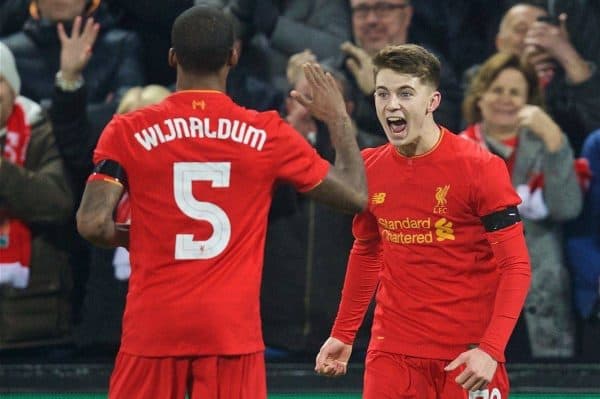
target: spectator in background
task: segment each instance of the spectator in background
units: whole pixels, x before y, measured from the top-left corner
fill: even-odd
[[[286,68],[289,57],[309,47],[321,60],[338,53],[340,44],[350,38],[350,16],[347,0],[230,0],[227,10],[235,19],[240,37],[244,44],[244,51],[240,61],[240,66],[259,79],[274,85],[277,89],[286,92],[289,88],[286,78]]]
[[[594,55],[598,57],[598,52],[586,54],[581,54],[570,39],[571,34],[578,38],[577,42],[581,46],[585,40],[576,35],[577,28],[571,25],[572,30],[567,32],[568,15],[564,13],[559,18],[549,18],[548,11],[540,6],[526,3],[517,3],[506,12],[501,21],[496,40],[497,51],[518,55],[534,65],[543,90],[548,112],[567,135],[576,154],[580,151],[583,141],[589,132],[600,127],[600,74],[595,66],[599,59],[589,58]],[[594,15],[600,15],[600,2],[590,2],[590,12]],[[577,19],[582,20],[588,17],[593,21],[598,21],[589,15],[583,16],[587,11],[580,8]],[[468,71],[466,81],[476,73],[477,65]],[[591,27],[595,22],[589,22],[586,26]],[[547,19],[540,22],[539,17]],[[596,40],[592,36],[589,40]]]
[[[372,56],[387,45],[397,45],[407,43],[414,8],[409,0],[390,0],[383,2],[376,0],[350,0],[354,43],[346,42],[341,46],[341,54],[336,63],[336,67],[345,70],[355,90],[353,97],[356,107],[354,117],[360,129],[371,132],[380,132],[379,123],[376,117],[373,95],[375,91]],[[440,60],[444,66],[441,77],[440,90],[444,99],[436,112],[436,121],[451,130],[456,131],[460,117],[460,101],[462,94],[452,67],[442,58]]]
[[[523,57],[535,67],[541,83],[544,87],[546,102],[551,115],[567,134],[577,155],[581,151],[581,147],[588,133],[600,127],[600,73],[597,68],[597,64],[600,60],[598,50],[584,54],[576,47],[570,36],[578,30],[579,26],[571,26],[572,30],[567,30],[568,15],[563,12],[559,15],[550,15],[555,22],[539,21],[534,22],[528,30],[524,40],[525,46]],[[589,2],[589,14],[587,9],[579,9],[580,13],[585,12],[587,17],[596,24],[600,15],[600,2]],[[586,40],[599,44],[597,37],[592,36]],[[579,38],[578,42],[581,46],[584,42]]]
[[[524,316],[529,334],[529,341],[533,358],[574,356],[574,329],[568,272],[564,262],[562,232],[563,223],[576,218],[581,210],[582,196],[574,166],[573,152],[566,136],[543,108],[542,94],[539,87],[536,73],[531,65],[522,62],[517,55],[501,52],[491,57],[480,67],[467,92],[463,105],[464,118],[469,125],[462,135],[473,140],[506,161],[514,187],[522,199],[519,210],[525,225],[526,239],[532,266],[532,282],[524,310]]]
[[[347,256],[352,244],[351,225],[353,216],[340,213],[310,198],[296,193],[292,186],[279,185],[275,193],[269,217],[261,294],[261,310],[264,337],[267,348],[267,359],[304,360],[312,359],[328,329],[337,309],[337,302],[346,268]],[[312,116],[309,110],[289,96],[285,103],[286,120],[312,145],[323,158],[333,162],[335,155],[326,127]],[[347,111],[352,117],[353,105],[348,84],[343,75],[324,66],[324,68],[334,74],[344,95]],[[310,95],[310,86],[302,71],[293,89],[306,95]],[[357,140],[360,147],[370,146],[379,137],[358,131]],[[356,344],[357,351],[364,353],[368,339],[368,329],[362,329]]]
[[[122,94],[130,87],[145,83],[140,58],[140,42],[135,33],[115,28],[115,21],[100,0],[70,0],[66,2],[58,0],[34,0],[31,4],[30,15],[22,31],[1,39],[13,52],[23,80],[22,93],[48,109],[56,85],[69,89],[77,88],[85,82],[89,117],[90,123],[97,124],[97,131],[107,122],[115,111]],[[59,38],[59,31],[71,32],[74,25],[79,22],[83,26],[92,18],[98,25],[98,38],[91,50],[91,57],[83,70],[66,71],[61,69],[61,42]]]
[[[570,225],[566,249],[573,276],[574,298],[575,308],[579,317],[580,337],[579,354],[582,358],[591,360],[596,362],[600,360],[600,348],[597,343],[600,335],[600,274],[600,129],[591,133],[584,143],[581,156],[589,162],[591,174],[584,202],[583,210],[579,218]]]
[[[72,279],[67,250],[69,243],[64,228],[72,219],[74,200],[62,159],[55,145],[51,124],[40,106],[29,99],[19,95],[22,81],[10,50],[0,42],[0,349],[64,343],[72,337],[71,301]]]

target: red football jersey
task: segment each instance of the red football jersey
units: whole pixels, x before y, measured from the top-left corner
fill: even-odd
[[[202,355],[253,353],[264,349],[259,310],[259,297],[267,219],[275,181],[288,181],[300,191],[309,190],[320,183],[328,172],[330,164],[318,156],[306,140],[273,111],[260,113],[240,107],[224,94],[216,91],[183,91],[173,94],[160,103],[125,115],[115,116],[103,132],[94,154],[94,162],[109,159],[118,162],[127,174],[131,211],[130,246],[131,274],[123,323],[121,350],[134,355],[151,356]]]
[[[375,242],[367,252],[376,254],[358,267],[363,269],[347,275],[342,302],[332,335],[346,342],[351,342],[362,317],[366,286],[379,284],[370,347],[381,351],[434,359],[452,359],[471,345],[480,343],[492,316],[500,275],[500,271],[480,217],[519,204],[520,199],[512,187],[504,161],[472,143],[443,129],[441,138],[433,149],[423,155],[407,158],[402,156],[390,144],[362,151],[366,166],[369,195],[368,209],[354,218],[353,233],[359,242]],[[355,245],[351,258],[364,256]]]

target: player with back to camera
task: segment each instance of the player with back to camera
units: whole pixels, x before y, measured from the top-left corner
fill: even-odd
[[[359,212],[366,206],[366,185],[363,164],[342,96],[333,77],[316,65],[306,65],[304,69],[311,85],[312,99],[294,91],[291,95],[328,125],[337,156],[333,166],[318,156],[305,139],[274,112],[260,113],[240,107],[224,94],[227,74],[237,61],[232,23],[220,9],[197,6],[184,11],[174,22],[169,62],[177,71],[176,92],[161,102],[124,115],[116,115],[103,131],[94,154],[95,171],[89,178],[77,216],[78,228],[82,235],[94,244],[107,247],[129,246],[131,258],[131,272],[120,347],[110,383],[109,398],[184,398],[251,399],[266,398],[265,364],[259,309],[259,295],[267,217],[274,185],[279,180],[287,181],[306,194],[344,211]],[[113,212],[125,188],[130,194],[131,224],[129,231],[116,229]]]
[[[355,217],[353,228],[355,240],[350,256],[338,314],[331,333],[316,358],[315,371],[326,376],[345,375],[355,335],[371,299],[376,291],[376,307],[365,368],[363,398],[368,399],[399,399],[508,398],[509,385],[505,365],[504,350],[525,300],[530,280],[530,265],[521,222],[516,205],[521,201],[512,186],[503,160],[436,124],[432,114],[441,102],[441,95],[437,90],[441,65],[436,57],[419,45],[386,46],[374,58],[376,87],[375,100],[377,116],[390,143],[376,148],[363,150],[369,193],[367,209]]]

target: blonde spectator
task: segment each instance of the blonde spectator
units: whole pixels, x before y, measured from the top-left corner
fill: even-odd
[[[145,106],[160,102],[166,97],[171,94],[170,90],[163,86],[154,84],[151,84],[143,87],[139,86],[130,88],[124,95],[117,108],[117,114],[123,114]]]

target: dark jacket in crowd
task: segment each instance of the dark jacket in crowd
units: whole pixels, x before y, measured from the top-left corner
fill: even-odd
[[[567,134],[577,154],[580,153],[584,140],[593,131],[600,128],[600,70],[600,24],[600,3],[596,0],[548,0],[548,7],[551,14],[557,16],[564,12],[568,15],[567,26],[570,41],[584,59],[589,62],[593,70],[592,77],[583,83],[576,85],[572,85],[565,79],[563,71],[559,70],[546,89],[546,99],[549,110],[555,120]]]
[[[3,0],[0,4],[0,37],[5,36],[20,31],[28,17],[29,16],[28,9],[31,0]]]
[[[339,304],[349,253],[353,243],[352,228],[353,215],[341,213],[296,192],[291,186],[281,185],[274,194],[267,234],[261,296],[261,307],[264,340],[268,347],[287,351],[298,360],[313,359],[323,342],[329,335]],[[334,154],[327,132],[320,125],[315,147],[321,156],[333,162]],[[372,313],[369,313],[354,345],[355,352],[363,351],[367,348]],[[370,138],[358,136],[361,147]]]
[[[295,0],[291,1],[275,0],[231,0],[227,8],[235,18],[240,36],[245,41],[240,62],[248,71],[261,80],[274,84],[280,91],[288,88],[286,69],[289,57],[310,48],[318,59],[324,59],[339,52],[339,46],[351,37],[350,10],[346,0]]]

